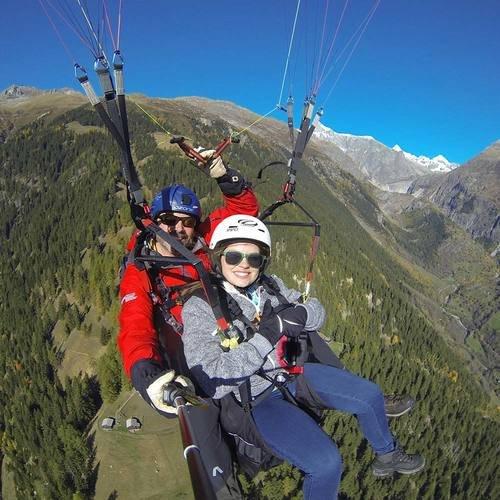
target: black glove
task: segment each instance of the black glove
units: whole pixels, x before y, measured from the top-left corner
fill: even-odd
[[[231,168],[227,168],[227,172],[223,175],[216,179],[223,194],[230,195],[237,195],[241,193],[248,185],[242,175],[237,171]]]
[[[132,366],[131,373],[131,379],[133,387],[138,391],[144,400],[150,404],[152,404],[151,400],[147,391],[148,387],[157,379],[164,374],[167,370],[161,367],[158,362],[148,359],[143,359],[138,361]]]
[[[135,224],[138,229],[143,230],[145,227],[141,220],[149,218],[149,211],[148,213],[144,204],[131,203],[130,206],[131,216]]]
[[[180,390],[184,399],[188,402],[194,404],[198,403],[199,398],[197,398],[194,385],[187,377],[175,374],[175,370],[164,370],[156,361],[145,359],[137,362],[133,365],[131,373],[132,383],[135,389],[141,394],[142,398],[162,415],[168,417],[174,417],[177,413],[177,409],[171,399],[165,400],[165,391],[171,395]]]
[[[259,326],[259,333],[263,336],[270,342],[274,347],[283,334],[282,327],[281,329],[282,322],[279,318],[271,304],[271,301],[268,299],[265,303],[263,309]]]
[[[304,329],[307,319],[307,309],[301,305],[292,305],[279,311],[276,308],[275,311],[281,320],[283,333],[289,337],[297,338]]]

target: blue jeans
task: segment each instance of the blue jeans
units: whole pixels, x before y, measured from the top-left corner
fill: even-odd
[[[336,445],[332,440],[311,417],[299,408],[283,399],[281,392],[274,389],[271,395],[254,407],[252,412],[256,425],[264,440],[276,454],[301,470],[305,474],[303,490],[305,500],[323,500],[336,498],[342,472],[342,460]],[[389,429],[384,407],[383,394],[378,386],[366,379],[357,376],[347,371],[325,365],[308,363],[304,366],[304,376],[308,382],[328,408],[341,410],[351,414],[355,414],[364,435],[377,454],[388,453],[394,449],[394,439]],[[295,387],[292,383],[289,387],[294,393]]]

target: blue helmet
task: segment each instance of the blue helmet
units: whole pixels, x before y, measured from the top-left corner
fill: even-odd
[[[193,216],[199,221],[201,218],[201,208],[199,200],[194,192],[182,185],[178,184],[174,184],[165,188],[154,197],[151,207],[151,216],[155,219],[161,212],[178,212],[187,214]]]

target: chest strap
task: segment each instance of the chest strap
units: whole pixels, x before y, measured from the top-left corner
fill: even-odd
[[[151,292],[151,298],[161,313],[162,317],[166,324],[170,326],[178,335],[182,335],[183,331],[183,325],[175,319],[171,312],[171,308],[177,304],[177,302],[173,297],[174,292],[171,288],[167,287],[161,278],[157,270],[156,270],[151,273],[148,273],[153,282],[153,289]],[[154,293],[154,289],[157,289],[158,294]]]

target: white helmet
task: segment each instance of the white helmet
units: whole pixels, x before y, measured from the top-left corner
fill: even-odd
[[[267,247],[269,253],[271,249],[271,240],[269,231],[263,222],[257,218],[247,215],[239,214],[225,218],[215,229],[212,236],[209,247],[212,251],[221,242],[235,240],[248,240]]]

